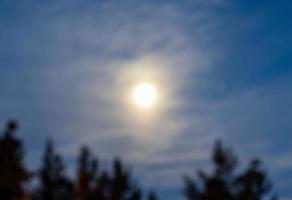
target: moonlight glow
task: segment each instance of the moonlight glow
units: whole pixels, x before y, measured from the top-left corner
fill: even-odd
[[[155,86],[149,83],[141,83],[134,88],[133,93],[133,98],[135,105],[136,105],[141,108],[146,109],[150,108],[150,107],[154,106],[157,100],[157,90]]]

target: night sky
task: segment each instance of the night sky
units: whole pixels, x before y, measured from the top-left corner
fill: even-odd
[[[196,169],[208,166],[212,145],[217,138],[221,138],[237,152],[243,163],[254,157],[261,157],[274,183],[274,191],[284,200],[292,199],[292,45],[292,2],[288,0],[271,1],[267,0],[133,0],[0,0],[0,124],[3,128],[8,119],[17,119],[21,126],[18,136],[23,139],[26,153],[25,163],[32,169],[36,169],[40,164],[40,159],[46,138],[52,138],[65,160],[69,171],[74,171],[76,158],[80,145],[87,144],[105,164],[115,156],[121,156],[133,170],[134,177],[148,189],[155,189],[163,200],[173,200],[181,198],[182,183],[181,174],[192,174]],[[139,109],[131,100],[131,89],[140,81],[149,81],[157,87],[158,103],[148,110]]]

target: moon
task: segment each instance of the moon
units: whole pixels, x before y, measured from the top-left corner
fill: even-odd
[[[157,92],[157,88],[153,84],[145,82],[136,85],[133,90],[133,101],[136,106],[143,109],[148,109],[152,107],[156,104],[158,96]]]

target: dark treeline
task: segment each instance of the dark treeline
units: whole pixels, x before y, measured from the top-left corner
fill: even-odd
[[[0,137],[0,200],[107,200],[157,200],[158,198],[154,192],[145,192],[137,183],[133,181],[129,171],[120,159],[115,159],[110,170],[103,170],[99,168],[99,162],[92,154],[89,148],[85,146],[81,147],[77,162],[77,166],[76,175],[74,179],[67,176],[65,167],[60,154],[56,152],[52,141],[47,141],[39,170],[33,171],[28,170],[23,164],[24,155],[22,143],[15,135],[18,125],[15,121],[10,121],[7,125]],[[212,161],[214,166],[213,171],[208,173],[199,169],[195,178],[187,175],[183,177],[184,185],[182,192],[186,200],[263,200],[267,197],[272,200],[278,199],[276,196],[271,197],[270,192],[272,185],[268,179],[266,172],[263,168],[260,160],[256,159],[252,160],[246,169],[236,173],[236,169],[238,165],[237,159],[231,150],[223,146],[221,142],[217,140],[212,155]],[[31,188],[25,187],[28,183],[37,178],[37,183]]]

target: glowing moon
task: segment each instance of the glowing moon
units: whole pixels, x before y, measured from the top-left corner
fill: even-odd
[[[133,100],[135,104],[136,105],[141,108],[146,109],[150,108],[154,106],[157,100],[157,91],[156,87],[153,84],[149,83],[141,83],[134,87],[133,94]]]

